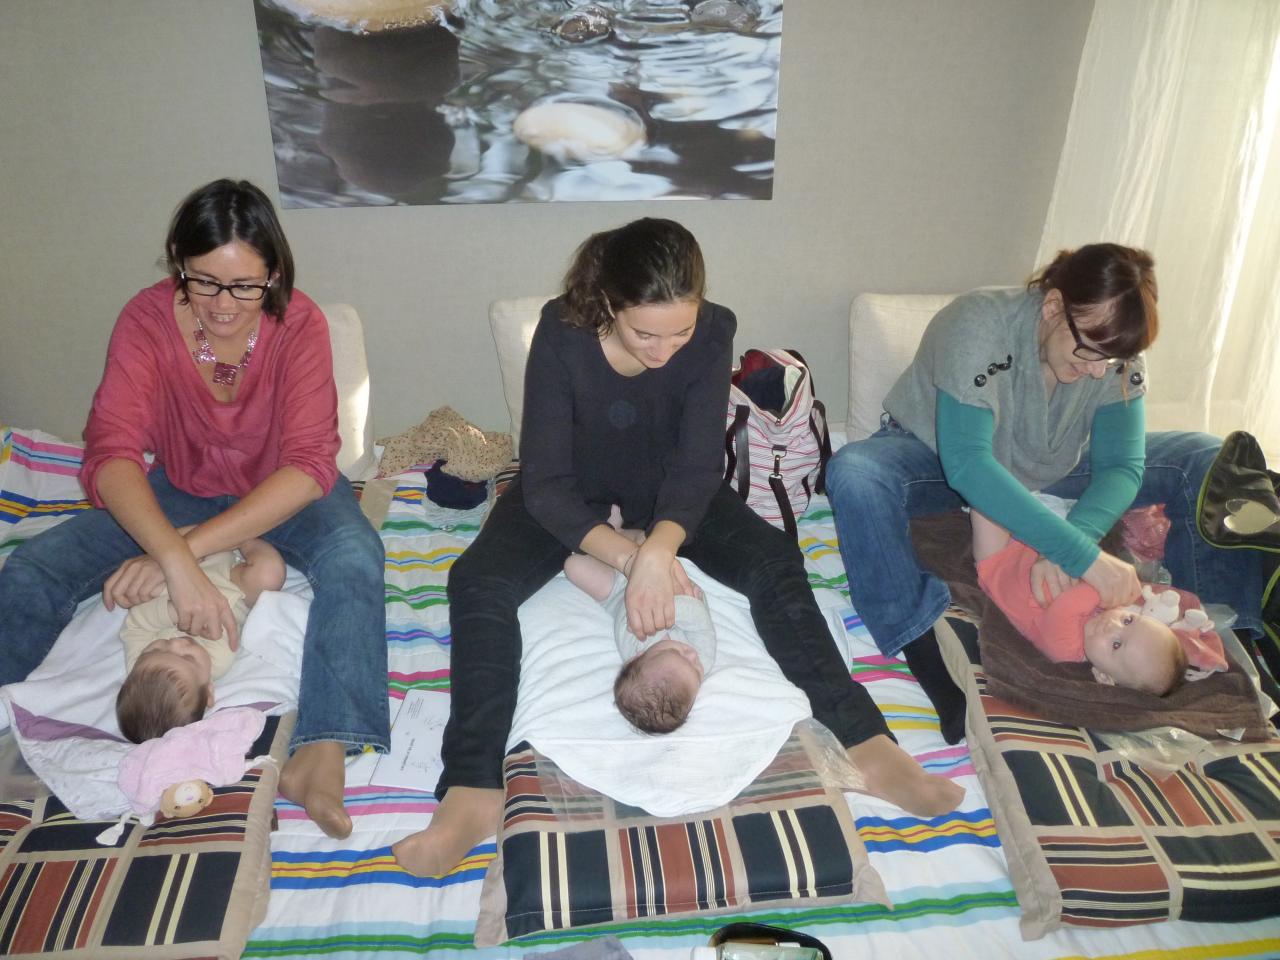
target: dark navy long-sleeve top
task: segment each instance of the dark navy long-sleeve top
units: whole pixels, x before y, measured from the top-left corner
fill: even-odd
[[[701,304],[692,337],[663,367],[624,377],[610,366],[596,332],[566,324],[560,299],[546,303],[533,338],[526,368],[520,454],[522,493],[529,513],[568,548],[577,550],[587,533],[606,518],[611,504],[619,504],[625,526],[648,529],[661,520],[673,521],[692,537],[722,479],[726,414],[736,319],[728,308],[705,301]]]

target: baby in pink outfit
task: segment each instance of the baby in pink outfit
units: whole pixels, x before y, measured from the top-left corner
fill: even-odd
[[[1101,608],[1098,592],[1084,581],[1076,582],[1043,607],[1034,595],[1031,580],[1032,567],[1039,558],[1038,553],[980,514],[971,510],[974,553],[980,585],[1023,636],[1054,662],[1090,662],[1095,680],[1164,696],[1183,682],[1191,653],[1193,666],[1206,670],[1225,669],[1225,659],[1196,637],[1181,635],[1166,624],[1131,607]]]

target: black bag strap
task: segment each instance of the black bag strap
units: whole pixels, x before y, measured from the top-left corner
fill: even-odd
[[[814,491],[819,494],[825,494],[825,478],[827,466],[832,454],[831,442],[825,410],[825,405],[815,397],[813,403],[813,411],[810,416],[810,425],[819,444],[819,458],[820,464]]]
[[[793,944],[818,950],[825,960],[832,960],[831,951],[824,943],[811,935],[803,932],[761,923],[745,921],[736,921],[717,929],[712,935],[709,941],[710,945],[715,946],[736,940],[755,943]]]
[[[735,407],[735,418],[726,431],[726,446],[727,464],[724,479],[731,482],[735,480],[735,469],[738,492],[744,501],[748,499],[750,482],[750,460],[747,431],[747,425],[750,409],[747,405],[740,404]]]
[[[825,476],[828,462],[832,455],[832,450],[828,423],[824,405],[817,396],[816,385],[811,368],[801,353],[792,347],[784,350],[804,366],[808,376],[808,386],[813,395],[812,409],[809,420],[810,427],[819,445],[819,470],[814,492],[818,494],[825,494]]]
[[[786,532],[798,541],[798,529],[792,508],[786,491],[781,472],[781,464],[787,452],[786,445],[773,445],[774,464],[772,472],[768,476],[768,482],[777,502]]]

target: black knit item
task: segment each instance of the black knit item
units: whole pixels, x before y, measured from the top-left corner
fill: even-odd
[[[910,669],[938,713],[943,737],[948,744],[955,744],[965,736],[966,703],[964,694],[951,678],[943,660],[937,639],[931,627],[927,632],[908,644],[902,652]]]

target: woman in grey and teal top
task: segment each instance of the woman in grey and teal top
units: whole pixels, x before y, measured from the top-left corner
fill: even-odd
[[[1133,566],[1099,548],[1098,542],[1130,506],[1163,503],[1171,524],[1164,561],[1175,583],[1209,602],[1229,604],[1238,614],[1237,628],[1258,629],[1262,570],[1253,551],[1224,552],[1208,545],[1196,531],[1195,511],[1201,482],[1221,443],[1215,436],[1189,432],[1145,433],[1144,396],[1147,385],[1143,350],[1154,341],[1158,327],[1153,262],[1146,252],[1112,244],[1092,244],[1061,254],[1023,289],[981,290],[960,296],[932,319],[911,365],[887,395],[882,428],[873,437],[844,446],[830,462],[826,479],[853,603],[882,653],[902,654],[937,708],[948,743],[963,737],[964,701],[942,664],[932,626],[951,601],[946,584],[921,568],[909,538],[909,518],[970,505],[1041,554],[1033,570],[1033,589],[1044,604],[1078,578],[1096,587],[1106,607],[1130,602],[1140,594]],[[1077,501],[1063,520],[1033,495],[1034,490]]]

